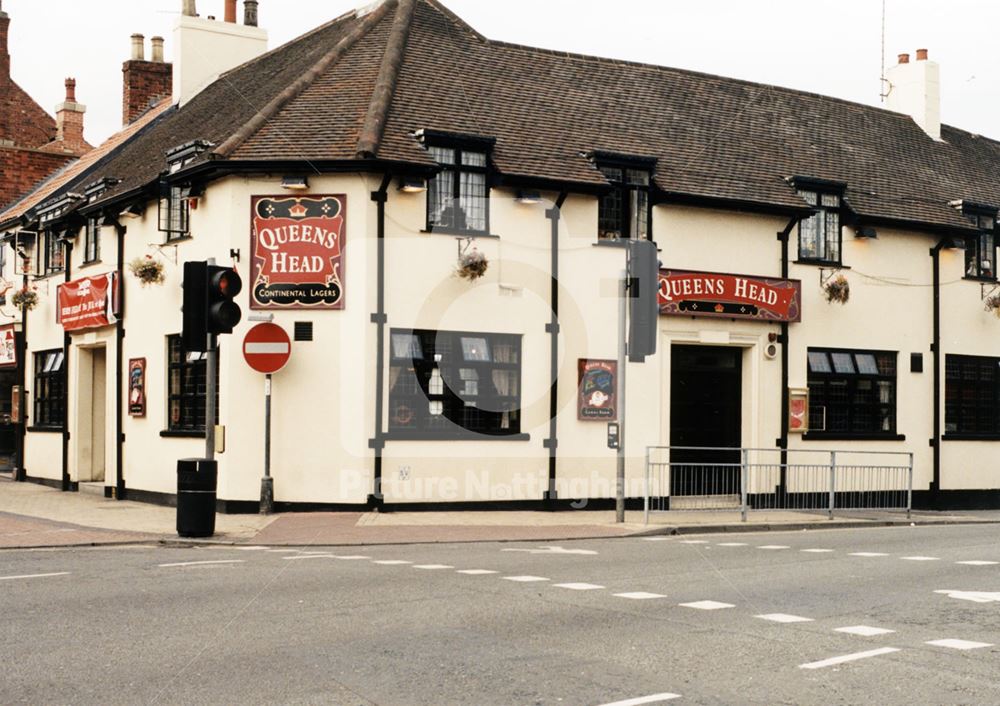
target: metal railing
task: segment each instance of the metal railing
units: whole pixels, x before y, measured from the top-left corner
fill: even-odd
[[[743,522],[747,520],[748,512],[758,510],[823,511],[832,519],[836,510],[877,510],[905,512],[909,519],[912,507],[913,454],[908,452],[795,449],[775,449],[647,446],[644,485],[646,522],[652,512],[740,510]]]

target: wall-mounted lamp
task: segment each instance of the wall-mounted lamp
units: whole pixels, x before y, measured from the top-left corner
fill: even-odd
[[[541,202],[542,198],[540,192],[533,190],[518,190],[515,201],[521,204],[536,204]]]
[[[952,237],[945,243],[944,249],[951,250],[964,250],[966,247],[966,243],[964,238],[960,237]]]
[[[398,191],[405,193],[421,193],[427,190],[427,184],[425,180],[415,177],[402,177],[399,181]]]
[[[878,238],[877,232],[875,228],[868,226],[859,226],[855,231],[855,235],[856,239],[869,240]]]
[[[303,176],[283,176],[281,185],[283,189],[301,191],[308,190],[309,186],[307,177]]]

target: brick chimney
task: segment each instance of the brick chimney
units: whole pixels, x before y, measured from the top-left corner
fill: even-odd
[[[84,115],[87,107],[77,102],[75,91],[77,81],[73,78],[67,78],[65,82],[66,94],[65,101],[56,107],[57,134],[56,141],[61,144],[63,151],[79,154],[83,154],[92,148],[84,141]]]
[[[123,126],[133,122],[153,104],[172,95],[172,64],[164,62],[163,37],[155,37],[151,39],[152,50],[150,60],[146,61],[144,38],[142,34],[133,34],[131,38],[132,43],[131,58],[123,64],[123,111],[122,116]]]
[[[0,86],[6,85],[9,80],[10,74],[10,57],[8,49],[8,39],[10,19],[8,14],[2,10],[2,0],[0,0]]]
[[[890,86],[886,106],[890,110],[908,115],[934,140],[941,141],[940,93],[940,68],[938,63],[928,60],[928,49],[918,49],[915,54],[916,61],[910,62],[910,54],[900,54],[898,64],[887,71],[886,76]]]

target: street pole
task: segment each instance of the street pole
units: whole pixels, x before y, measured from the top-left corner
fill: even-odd
[[[618,422],[619,426],[617,456],[616,493],[616,522],[625,523],[625,443],[626,435],[625,414],[626,370],[627,359],[626,354],[627,326],[626,322],[628,290],[628,270],[622,272],[619,295],[618,330],[617,395]]]
[[[212,334],[207,334],[207,358],[206,363],[207,385],[206,416],[205,420],[206,444],[206,451],[205,458],[211,462],[215,457],[215,433],[218,355],[216,337]]]
[[[260,514],[268,515],[273,513],[274,509],[273,480],[270,473],[271,451],[271,402],[272,376],[269,372],[265,377],[265,426],[264,449],[264,475],[261,482]]]

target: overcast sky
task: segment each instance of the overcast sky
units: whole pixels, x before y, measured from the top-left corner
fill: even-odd
[[[444,0],[445,4],[487,37],[549,48],[673,66],[806,90],[874,105],[879,105],[881,49],[881,0],[806,1],[802,0],[587,0]],[[77,99],[87,105],[86,136],[93,145],[99,143],[121,127],[121,63],[128,58],[131,33],[166,36],[167,59],[172,55],[171,29],[182,0],[0,0],[11,18],[10,46],[13,78],[50,112],[63,99],[63,78],[73,76],[78,79]],[[893,65],[897,54],[926,46],[942,67],[942,121],[992,138],[1000,138],[1000,68],[995,28],[1000,27],[1000,4],[989,0],[887,0],[886,66]],[[270,47],[275,47],[363,3],[356,0],[260,0],[260,25],[270,31]],[[224,0],[198,0],[198,14],[222,16]]]

